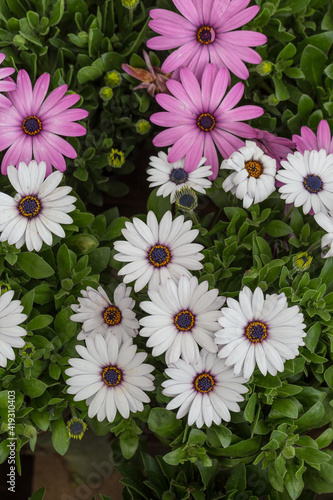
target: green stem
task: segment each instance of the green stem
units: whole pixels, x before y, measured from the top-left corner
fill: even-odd
[[[321,246],[321,239],[318,240],[314,243],[306,250],[309,255],[314,250]]]
[[[294,204],[289,210],[285,216],[283,220],[285,222],[287,221],[289,217],[292,213],[294,209]]]
[[[72,418],[78,418],[77,415],[76,411],[73,405],[70,405],[70,409],[72,416]]]
[[[133,8],[129,9],[129,33],[132,29],[133,23]]]
[[[196,225],[200,225],[199,221],[196,216],[194,212],[192,210],[190,213],[192,219]]]

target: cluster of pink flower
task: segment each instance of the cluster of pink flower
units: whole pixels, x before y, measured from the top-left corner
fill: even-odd
[[[51,92],[45,100],[50,81],[50,76],[47,72],[40,76],[33,89],[28,73],[23,69],[18,72],[16,84],[9,75],[15,72],[14,68],[6,67],[0,70],[0,92],[6,92],[7,97],[0,93],[0,151],[7,150],[3,158],[1,166],[1,173],[6,175],[8,166],[11,165],[18,166],[20,162],[28,163],[34,158],[39,163],[45,160],[47,176],[52,173],[52,167],[63,172],[66,168],[64,156],[71,158],[76,158],[77,154],[74,148],[66,141],[58,136],[81,136],[86,134],[86,128],[74,122],[88,117],[88,112],[80,108],[70,109],[81,97],[76,94],[65,95],[68,85],[61,85]],[[5,54],[0,54],[0,64],[5,58]]]
[[[168,161],[175,162],[185,156],[185,170],[189,172],[194,170],[203,155],[207,160],[207,164],[211,165],[213,173],[210,179],[215,179],[220,168],[216,147],[223,157],[227,158],[235,151],[246,144],[240,137],[254,140],[267,153],[278,161],[290,153],[294,143],[288,139],[276,137],[268,132],[255,129],[241,122],[261,116],[264,111],[261,107],[253,105],[236,107],[243,95],[244,89],[243,83],[238,83],[226,93],[231,81],[230,72],[242,79],[248,79],[249,73],[243,61],[257,64],[261,62],[261,56],[250,48],[266,43],[266,36],[252,31],[236,30],[254,18],[259,9],[258,5],[247,8],[249,0],[191,0],[185,2],[178,0],[172,1],[182,15],[161,9],[153,9],[150,13],[152,19],[148,26],[161,35],[148,41],[147,46],[152,49],[161,50],[178,48],[164,61],[161,70],[167,72],[173,72],[172,79],[165,83],[171,95],[161,93],[156,96],[157,102],[167,111],[152,115],[151,120],[155,124],[169,128],[156,136],[153,142],[156,147],[172,146],[169,152]]]

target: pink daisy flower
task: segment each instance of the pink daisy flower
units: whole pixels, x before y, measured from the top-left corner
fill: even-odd
[[[147,46],[154,50],[167,50],[177,48],[165,61],[161,68],[163,72],[171,72],[181,67],[188,67],[200,79],[206,65],[210,62],[214,63],[218,68],[226,68],[240,78],[245,79],[249,78],[249,73],[243,61],[250,63],[257,64],[261,62],[261,57],[251,48],[266,43],[267,39],[264,34],[243,30],[233,31],[247,23],[256,16],[259,10],[259,6],[252,6],[246,9],[250,0],[189,0],[173,0],[174,4],[182,15],[163,9],[154,9],[149,12],[152,19],[149,23],[150,28],[162,36],[156,37],[147,41]],[[172,76],[178,78],[178,71]]]
[[[16,70],[13,68],[9,67],[5,67],[0,69],[0,92],[8,92],[12,91],[16,89],[16,85],[14,82],[5,80],[3,79],[5,78],[12,74]],[[6,108],[6,109],[11,106],[11,102],[8,98],[1,94],[0,95],[0,108]],[[0,53],[0,65],[4,60],[6,56],[6,55],[2,53]]]
[[[281,168],[280,167],[280,160],[286,158],[288,154],[292,154],[293,153],[292,149],[296,148],[296,143],[289,139],[275,136],[267,131],[256,129],[254,129],[256,135],[253,139],[260,148],[268,155],[272,157],[276,160],[277,164],[277,169]]]
[[[48,176],[52,171],[52,165],[58,170],[63,171],[67,168],[63,155],[70,158],[76,158],[77,154],[72,146],[57,135],[72,136],[81,136],[86,134],[86,129],[81,125],[73,122],[88,117],[88,112],[80,108],[68,109],[80,99],[80,95],[74,94],[63,96],[67,90],[67,85],[62,85],[51,92],[49,96],[45,99],[49,87],[50,75],[45,73],[39,77],[33,89],[29,75],[24,69],[18,72],[16,89],[7,94],[12,104],[10,108],[0,109],[0,152],[8,148],[1,163],[1,174],[7,174],[8,165],[17,165],[22,161],[28,164],[33,156],[37,163],[45,160]]]
[[[303,154],[305,150],[311,151],[312,150],[320,151],[320,149],[325,149],[327,154],[333,153],[333,139],[331,136],[330,128],[328,122],[325,120],[321,120],[318,126],[317,131],[317,137],[311,129],[305,126],[301,127],[301,136],[297,135],[293,135],[292,138],[296,145],[297,150],[302,154]]]
[[[172,145],[168,155],[168,162],[173,163],[185,157],[184,169],[188,172],[193,172],[203,156],[207,159],[207,164],[211,165],[213,173],[210,179],[215,179],[219,169],[219,164],[216,147],[224,158],[228,158],[233,152],[243,146],[244,142],[235,135],[251,139],[256,134],[251,126],[239,122],[261,116],[264,111],[261,107],[250,105],[243,106],[233,109],[241,99],[244,91],[243,83],[238,83],[225,95],[228,83],[228,71],[222,67],[218,72],[214,64],[208,64],[203,73],[201,87],[193,72],[186,68],[180,70],[181,83],[172,79],[166,82],[171,95],[161,93],[155,96],[157,101],[167,112],[154,113],[150,118],[153,123],[170,128],[160,133],[154,138],[153,143],[156,147],[163,147]]]

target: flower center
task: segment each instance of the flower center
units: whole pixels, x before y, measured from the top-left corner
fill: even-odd
[[[262,166],[259,162],[255,161],[247,161],[245,164],[245,169],[246,169],[248,173],[248,177],[250,177],[259,178],[263,171],[263,167]]]
[[[245,330],[245,334],[248,339],[253,343],[257,343],[260,342],[260,343],[267,337],[268,333],[267,327],[264,323],[256,321],[249,323]]]
[[[198,29],[197,34],[197,40],[202,44],[208,45],[208,44],[212,43],[215,39],[215,34],[214,29],[208,26],[203,26]]]
[[[209,113],[201,113],[197,119],[197,124],[200,129],[204,131],[209,132],[215,127],[216,123],[214,116]]]
[[[104,383],[108,386],[112,386],[112,387],[116,386],[121,382],[122,378],[122,371],[118,368],[114,366],[108,366],[103,369],[102,375],[102,379]]]
[[[80,435],[84,429],[83,423],[77,420],[75,421],[74,421],[70,424],[69,429],[71,433],[71,434],[76,435]]]
[[[110,325],[116,325],[120,323],[122,319],[122,316],[120,311],[118,307],[114,306],[110,306],[104,310],[103,317],[105,322]]]
[[[303,183],[304,186],[307,191],[313,194],[320,192],[323,188],[324,183],[323,182],[320,177],[316,175],[310,174],[304,178]]]
[[[179,331],[187,331],[191,330],[195,323],[195,318],[193,314],[189,311],[185,310],[180,312],[175,316],[174,321],[175,324]]]
[[[32,196],[27,196],[23,198],[22,198],[18,206],[20,213],[25,217],[31,218],[36,217],[39,213],[41,209],[41,205],[39,200],[36,197]]]
[[[166,246],[160,245],[154,245],[150,250],[148,254],[149,260],[155,267],[161,267],[166,265],[170,262],[171,258],[171,255],[169,250]]]
[[[177,169],[173,169],[170,175],[170,180],[176,184],[181,184],[186,182],[188,178],[188,174],[184,169],[180,168],[175,168]]]
[[[26,134],[31,135],[36,135],[40,132],[42,128],[42,124],[39,118],[34,115],[33,115],[24,119],[22,126],[23,129]]]
[[[215,380],[214,379],[209,373],[204,372],[200,374],[195,378],[194,383],[195,389],[199,392],[203,393],[207,393],[211,391],[213,388],[215,384]]]

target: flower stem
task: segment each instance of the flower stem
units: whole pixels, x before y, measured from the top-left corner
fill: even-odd
[[[308,248],[306,250],[307,253],[309,254],[315,250],[319,247],[320,247],[321,243],[321,239],[319,239]]]
[[[133,8],[130,8],[129,11],[129,33],[132,29],[133,23]]]

